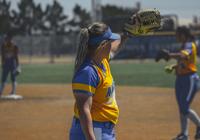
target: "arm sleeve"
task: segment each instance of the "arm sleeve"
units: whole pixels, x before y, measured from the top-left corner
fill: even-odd
[[[93,68],[89,67],[87,68],[86,68],[80,71],[75,75],[73,79],[72,84],[73,93],[77,94],[81,93],[86,94],[90,96],[94,95],[99,82],[99,78],[97,73]]]
[[[185,49],[181,51],[181,53],[187,56],[191,55],[192,53],[192,43],[186,43]]]

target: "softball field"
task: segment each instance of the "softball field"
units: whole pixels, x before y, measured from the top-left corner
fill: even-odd
[[[71,85],[57,84],[20,84],[17,89],[17,93],[25,97],[23,100],[0,100],[0,140],[68,140],[69,130],[73,113],[73,105],[74,101],[71,89]],[[116,126],[117,140],[169,140],[179,132],[179,124],[177,107],[174,95],[174,90],[170,88],[137,87],[123,86],[117,86],[116,91],[118,104],[120,109],[120,115],[118,125]],[[200,98],[200,94],[198,94],[193,103],[192,106],[199,114]],[[190,136],[192,140],[195,130],[194,125],[190,125]],[[5,92],[7,93],[10,87],[7,85]]]

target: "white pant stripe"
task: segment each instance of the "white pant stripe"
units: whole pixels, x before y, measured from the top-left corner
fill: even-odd
[[[94,128],[94,132],[96,140],[102,140],[102,128]]]
[[[189,93],[186,99],[188,101],[189,101],[192,95],[193,90],[194,86],[194,79],[191,75],[190,78],[190,88]]]

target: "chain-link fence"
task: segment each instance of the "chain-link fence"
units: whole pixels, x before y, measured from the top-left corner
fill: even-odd
[[[171,52],[177,52],[181,46],[181,44],[176,41],[176,39],[175,34],[171,35],[157,35],[141,36],[137,36],[132,38],[127,41],[126,46],[115,58],[118,59],[139,59],[154,58],[158,51],[158,50],[162,49],[166,49],[170,51]],[[196,42],[198,49],[198,54],[200,54],[200,35],[196,35],[195,38],[196,38]]]
[[[77,35],[77,33],[70,33],[72,34],[64,35],[49,35],[45,36],[45,35],[23,36],[15,36],[13,40],[17,45],[19,48],[21,57],[22,56],[28,56],[30,59],[30,63],[32,57],[36,56],[40,57],[44,57],[44,56],[49,58],[49,62],[53,63],[55,58],[61,57],[64,56],[74,56],[76,51]],[[140,36],[134,37],[128,40],[126,44],[126,46],[116,57],[116,59],[136,59],[153,58],[156,54],[156,53],[159,49],[164,48],[174,52],[175,51],[179,48],[180,48],[180,43],[179,45],[176,41],[175,35],[153,35],[149,36]],[[200,42],[200,35],[195,35],[196,38],[198,46],[198,51],[200,55],[200,47],[198,42]]]

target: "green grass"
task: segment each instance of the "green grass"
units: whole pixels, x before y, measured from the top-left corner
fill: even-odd
[[[27,64],[22,66],[22,74],[19,76],[18,81],[21,83],[70,83],[72,78],[73,66],[72,64],[37,64],[31,65]]]
[[[141,63],[132,62],[128,63],[111,63],[111,70],[116,84],[119,85],[143,86],[165,87],[174,87],[175,75],[171,74],[166,74],[163,69],[166,64],[167,63],[156,63],[152,61],[145,62],[145,61]],[[71,83],[72,76],[73,70],[73,64],[26,64],[22,65],[22,72],[20,76],[18,78],[18,82],[21,83],[34,83],[38,84],[43,83],[53,83],[64,84]]]
[[[115,81],[118,85],[125,85],[144,86],[165,87],[171,87],[174,85],[175,75],[171,74],[166,74],[163,69],[165,65],[166,64],[162,64],[150,62],[146,63],[139,63],[121,64],[114,64],[111,66],[112,70],[112,73],[114,77]]]

